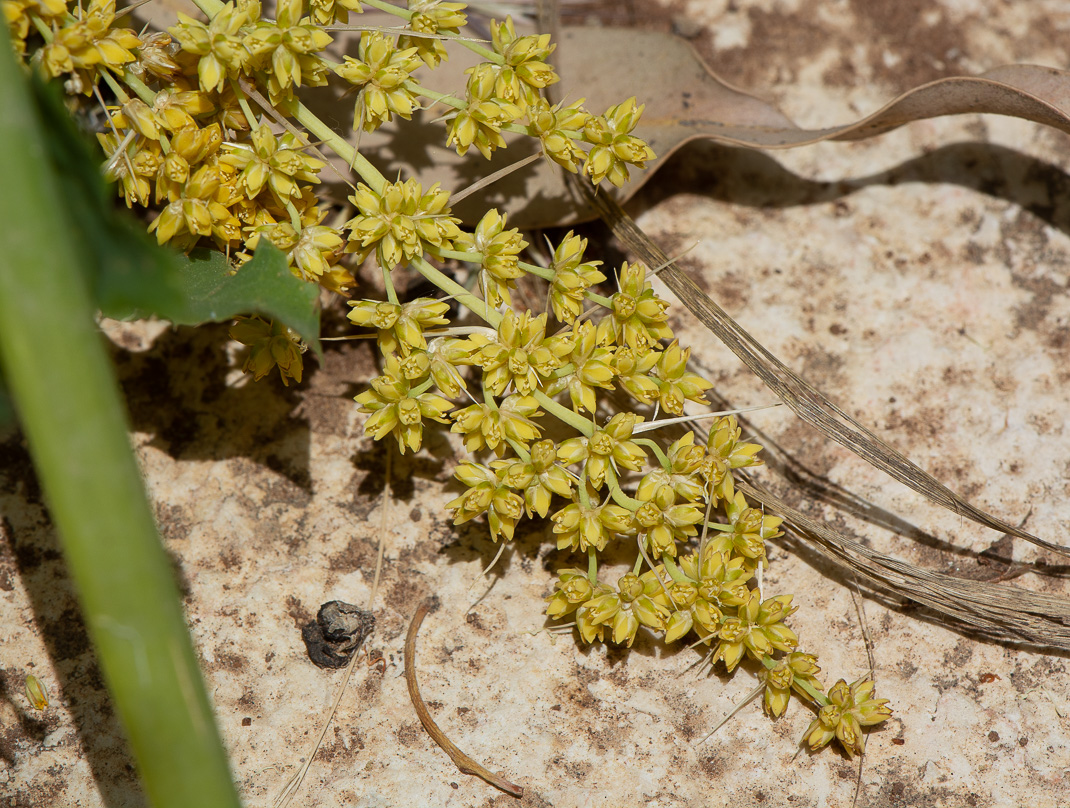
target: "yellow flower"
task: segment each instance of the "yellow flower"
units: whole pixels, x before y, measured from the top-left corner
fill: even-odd
[[[374,250],[381,268],[392,269],[401,262],[407,263],[422,254],[429,247],[450,249],[453,239],[459,236],[458,219],[450,216],[449,195],[435,184],[425,193],[414,179],[384,185],[381,195],[363,184],[358,184],[357,192],[348,198],[360,212],[343,226],[351,231],[346,251],[357,253],[358,261],[362,261]]]
[[[482,368],[484,387],[494,395],[501,395],[511,383],[522,395],[531,395],[561,364],[561,358],[571,350],[571,340],[565,334],[547,338],[545,332],[547,317],[546,313],[533,317],[529,310],[519,314],[511,309],[506,311],[497,329],[496,339],[490,339],[481,334],[471,335],[470,340],[479,350],[472,355],[472,360]]]
[[[355,397],[363,412],[372,413],[365,425],[365,433],[378,440],[392,433],[398,442],[399,449],[403,454],[407,449],[414,452],[419,451],[422,441],[424,418],[447,424],[446,414],[453,406],[449,400],[432,393],[413,389],[403,372],[400,360],[396,356],[388,355],[384,365],[384,374],[371,381],[371,388]]]
[[[413,12],[409,22],[409,29],[414,33],[403,35],[399,40],[399,47],[406,48],[415,47],[419,56],[428,67],[433,68],[449,57],[442,41],[430,35],[449,33],[458,34],[460,27],[466,24],[467,18],[463,11],[466,3],[444,2],[440,0],[408,0],[408,9]]]
[[[239,32],[250,21],[243,10],[236,9],[233,2],[229,2],[206,24],[178,11],[179,23],[168,30],[183,50],[198,57],[197,69],[199,85],[203,91],[222,91],[227,79],[236,77],[251,57]]]
[[[378,32],[365,31],[361,34],[358,46],[358,58],[344,56],[344,63],[335,68],[336,74],[360,90],[354,110],[353,129],[362,128],[370,133],[392,119],[395,113],[408,121],[419,103],[414,93],[404,86],[411,74],[421,63],[416,47],[399,49],[392,38]]]
[[[251,348],[243,366],[243,372],[253,373],[254,379],[258,381],[270,372],[273,367],[278,366],[283,383],[288,386],[288,379],[293,378],[297,383],[301,382],[303,368],[302,354],[305,349],[297,336],[283,324],[255,317],[238,317],[230,330],[230,336],[237,341]]]
[[[266,186],[276,197],[283,206],[286,200],[301,196],[300,182],[315,184],[320,182],[317,173],[326,163],[304,153],[302,149],[306,146],[293,134],[287,131],[278,139],[264,121],[250,133],[250,143],[224,143],[222,147],[226,153],[219,160],[239,171],[239,182],[248,199],[254,199]]]
[[[646,161],[656,158],[653,150],[642,140],[630,134],[642,114],[644,106],[636,106],[634,97],[622,103],[609,108],[602,117],[589,117],[584,127],[584,139],[593,146],[587,156],[584,171],[596,185],[606,178],[617,187],[621,187],[629,178],[628,163],[644,169]]]
[[[481,277],[486,301],[495,308],[503,304],[511,305],[510,287],[515,288],[514,280],[524,275],[524,271],[520,269],[518,256],[528,245],[516,228],[505,230],[506,217],[492,207],[481,219],[471,236],[463,231],[455,238],[455,249],[478,252],[483,273]]]

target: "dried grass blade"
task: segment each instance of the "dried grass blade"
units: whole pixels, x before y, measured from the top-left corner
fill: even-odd
[[[660,250],[613,199],[599,189],[592,189],[588,182],[569,175],[570,184],[579,189],[622,243],[649,266],[667,265],[659,275],[683,304],[786,404],[805,421],[867,461],[935,503],[992,529],[1018,537],[1050,551],[1070,557],[1070,548],[1041,539],[984,511],[968,502],[945,486],[846,413],[766,349],[712,300]]]
[[[970,580],[921,568],[869,548],[828,528],[798,511],[776,496],[744,480],[738,480],[738,489],[784,518],[791,531],[836,564],[862,576],[878,588],[918,602],[992,639],[1070,650],[1070,599],[1054,595],[1034,592],[1010,585]]]

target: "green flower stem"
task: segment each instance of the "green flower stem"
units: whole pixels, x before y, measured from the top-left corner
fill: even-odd
[[[239,106],[246,118],[250,128],[254,128],[256,118],[249,104],[247,96],[241,89],[237,81],[229,77],[228,82],[230,87],[238,101]]]
[[[115,94],[117,99],[120,104],[126,104],[130,99],[129,95],[123,87],[109,70],[101,70],[100,74],[109,87]],[[150,98],[154,98],[155,94],[150,92]],[[151,105],[151,101],[147,102]],[[138,97],[141,97],[139,93]]]
[[[518,264],[519,268],[530,274],[534,275],[547,281],[552,282],[555,274],[552,269],[547,268],[521,261]]]
[[[613,468],[611,464],[606,471],[605,480],[611,496],[617,504],[633,512],[643,505],[644,503],[627,495],[620,487]]]
[[[481,265],[483,260],[483,255],[478,252],[470,252],[444,249],[429,246],[428,251],[437,258],[444,259],[451,259],[463,262],[477,265]]]
[[[526,450],[522,444],[511,438],[506,437],[505,440],[514,451],[519,459],[525,463],[530,462],[530,453]]]
[[[124,70],[122,74],[123,83],[136,94],[138,98],[151,107],[155,102],[157,93],[150,88],[138,77],[129,70]],[[115,90],[114,78],[109,83]],[[107,71],[103,71],[106,81],[109,75]],[[115,94],[120,95],[118,89]]]
[[[646,446],[652,450],[662,467],[667,471],[671,471],[671,465],[668,459],[656,442],[647,438],[637,438],[633,437],[632,442]]]
[[[535,390],[533,395],[543,409],[561,421],[575,429],[587,438],[594,434],[594,424],[569,409],[552,400],[541,391]]]
[[[496,328],[502,319],[501,315],[472,293],[437,269],[421,257],[413,260],[411,264],[420,274],[441,290],[447,293],[490,325]]]
[[[441,93],[427,88],[416,82],[409,80],[404,83],[403,88],[415,94],[420,95],[433,101],[441,103],[462,111],[468,107],[468,102],[460,99],[450,93]],[[500,126],[501,130],[536,138],[538,137],[537,133],[529,126],[513,123],[507,123]],[[497,63],[501,64],[500,57]]]
[[[381,173],[348,142],[311,112],[305,105],[299,103],[294,107],[293,116],[306,130],[328,146],[352,168],[356,171],[363,181],[377,194],[381,194],[387,182]]]
[[[429,378],[416,387],[411,389],[409,393],[410,397],[417,397],[429,391],[434,386],[434,380]]]
[[[395,305],[400,305],[396,291],[392,282],[390,270],[384,267],[382,270],[383,280],[386,294],[389,302]]]
[[[128,435],[123,404],[95,320],[82,249],[74,241],[60,182],[45,153],[49,137],[41,126],[12,51],[6,25],[0,29],[0,174],[5,180],[0,207],[0,362],[32,453],[101,668],[136,761],[149,802],[157,808],[237,808],[239,803],[183,614],[172,566],[157,533]],[[47,271],[39,270],[47,253]]]
[[[637,555],[636,561],[633,566],[632,574],[638,576],[639,576],[644,560],[643,555]]]
[[[589,496],[587,490],[587,474],[586,463],[581,469],[579,479],[579,483],[577,487],[577,493],[580,506],[585,510],[590,509],[591,505]]]
[[[661,556],[660,560],[663,565],[670,576],[675,582],[682,583],[693,583],[679,567],[675,563],[671,556],[667,554]]]
[[[499,65],[504,65],[504,58],[496,52],[485,48],[465,37],[447,32],[440,32],[438,36],[458,42],[463,46],[486,59]],[[413,14],[411,10],[403,9],[381,0],[363,0],[364,4],[405,20],[410,21]]]
[[[597,570],[598,566],[597,559],[597,550],[593,547],[589,547],[588,550],[589,559],[588,572],[588,578],[592,585],[596,585],[598,583],[597,578]]]

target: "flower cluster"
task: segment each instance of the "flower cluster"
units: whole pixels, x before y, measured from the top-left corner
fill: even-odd
[[[104,170],[127,207],[143,209],[158,242],[184,251],[207,247],[226,254],[237,272],[264,238],[283,252],[293,275],[348,298],[364,263],[376,263],[385,297],[350,300],[349,320],[360,336],[376,340],[382,370],[356,398],[368,437],[394,440],[402,453],[421,450],[427,429],[448,428],[469,455],[454,472],[463,490],[448,505],[456,525],[485,518],[494,543],[512,542],[522,520],[547,520],[558,549],[585,558],[586,566],[561,568],[546,610],[550,619],[571,618],[581,641],[631,645],[644,634],[701,646],[708,662],[732,671],[750,666],[762,679],[766,713],[781,716],[793,695],[816,709],[805,739],[814,750],[836,739],[849,755],[863,751],[863,729],[891,715],[868,679],[823,690],[816,661],[787,622],[796,608],[791,594],[766,595],[760,582],[768,559],[765,542],[780,535],[781,519],[751,505],[737,488],[734,475],[761,464],[758,445],[745,441],[734,415],[702,413],[711,382],[690,369],[690,349],[678,342],[646,266],[625,262],[614,274],[586,256],[588,241],[570,232],[554,247],[547,267],[524,263],[528,242],[499,210],[488,210],[470,231],[452,214],[448,191],[398,176],[392,183],[301,104],[300,89],[340,81],[354,98],[352,129],[368,132],[434,104],[446,104],[444,142],[463,155],[473,148],[487,158],[507,145],[506,134],[532,138],[547,160],[591,181],[621,185],[655,156],[636,132],[644,107],[631,98],[593,115],[580,100],[553,106],[543,92],[561,79],[548,61],[555,49],[547,34],[519,34],[511,19],[491,22],[489,49],[457,36],[466,19],[463,2],[409,0],[405,10],[373,0],[363,2],[405,18],[405,31],[364,29],[353,53],[329,60],[327,27],[363,10],[359,0],[278,0],[274,19],[264,17],[259,0],[203,4],[206,20],[182,14],[169,30],[139,33],[116,25],[114,0],[68,5],[57,0],[1,0],[17,53],[75,94],[93,95],[107,105],[97,138],[105,154]],[[230,334],[247,348],[244,369],[259,380],[277,367],[284,383],[301,382],[303,344],[284,324],[255,316],[238,318]],[[451,40],[482,55],[457,97],[421,85],[419,71],[439,66]],[[344,213],[319,192],[327,162],[319,147],[335,151],[358,175]],[[392,278],[412,266],[442,293],[406,300]],[[631,570],[609,572],[609,549],[635,554]],[[542,307],[518,282],[526,276],[546,281]],[[463,284],[445,275],[431,260],[459,262]],[[712,420],[706,433],[680,428],[684,416]]]

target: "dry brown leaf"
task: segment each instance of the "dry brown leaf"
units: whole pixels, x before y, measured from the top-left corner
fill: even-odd
[[[875,113],[851,124],[816,130],[800,129],[778,109],[719,78],[684,40],[668,34],[626,29],[563,28],[552,61],[562,78],[554,88],[567,103],[583,97],[589,110],[598,113],[632,95],[647,106],[635,134],[647,140],[659,157],[644,171],[633,171],[633,181],[612,195],[620,203],[636,192],[669,156],[690,140],[702,139],[754,149],[787,149],[827,140],[853,141],[873,137],[913,121],[940,116],[969,113],[1001,114],[1032,120],[1070,133],[1070,72],[1032,65],[1001,66],[980,76],[939,79],[906,92]],[[426,187],[435,182],[454,192],[531,154],[535,146],[528,137],[512,136],[510,146],[487,161],[473,151],[462,159],[445,146],[445,128],[433,120],[447,110],[439,106],[418,118],[415,125],[404,122],[362,137],[361,148],[389,175],[415,176]],[[509,214],[511,224],[528,228],[565,225],[598,217],[595,212],[570,192],[556,166],[539,160],[456,205],[455,214],[472,224],[492,205]],[[455,92],[465,84],[464,70],[479,61],[469,50],[453,48],[450,62],[419,78],[432,89]],[[314,108],[346,132],[352,112],[352,102],[320,95]]]

